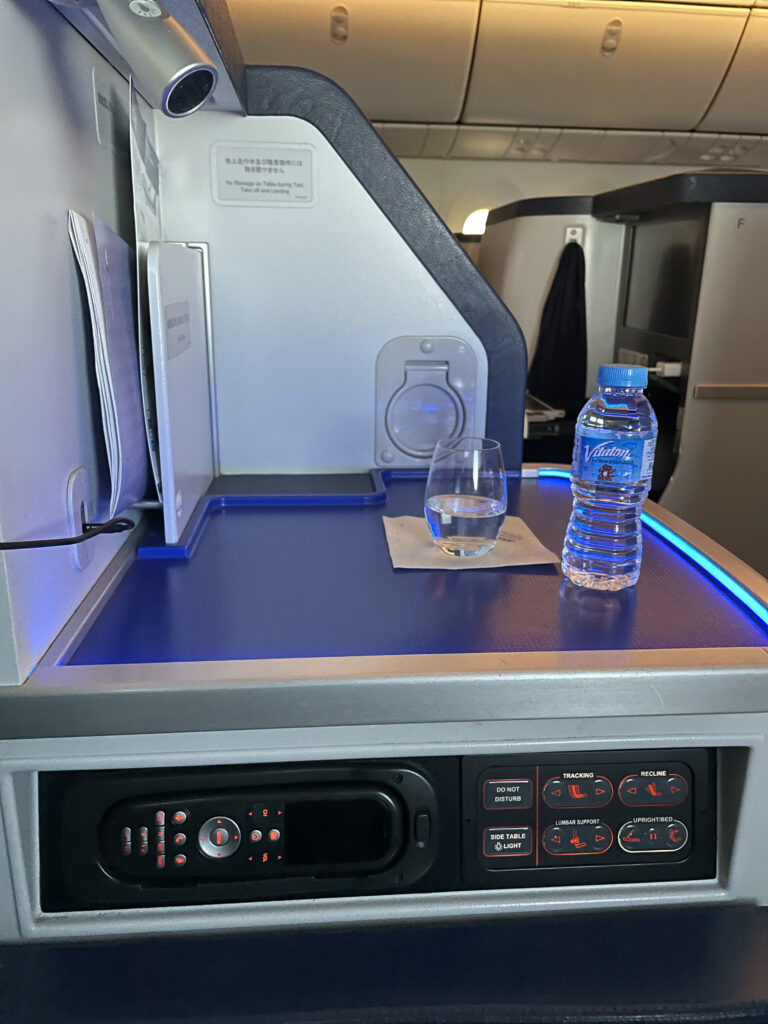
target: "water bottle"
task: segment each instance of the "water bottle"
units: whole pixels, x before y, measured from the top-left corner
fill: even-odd
[[[600,366],[597,379],[598,391],[585,405],[577,419],[571,478],[573,507],[565,539],[562,560],[563,573],[573,583],[587,588],[613,591],[632,586],[639,577],[642,551],[640,512],[650,486],[657,434],[657,422],[653,409],[643,393],[648,381],[647,367],[627,364],[609,364]]]

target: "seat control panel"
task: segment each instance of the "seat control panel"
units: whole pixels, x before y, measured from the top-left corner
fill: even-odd
[[[708,751],[648,751],[641,752],[542,756],[538,758],[465,758],[464,786],[465,818],[465,875],[486,886],[518,886],[711,877],[715,870],[714,771]]]
[[[659,882],[714,878],[717,868],[717,750],[704,748],[522,752],[328,762],[43,772],[39,776],[40,899],[44,913],[120,908],[456,892],[474,890]]]

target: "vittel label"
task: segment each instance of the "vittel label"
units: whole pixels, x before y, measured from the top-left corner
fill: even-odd
[[[612,484],[618,485],[636,483],[651,477],[656,442],[655,438],[646,440],[633,438],[611,439],[599,439],[592,437],[581,437],[577,439],[574,463],[575,477],[595,483]]]

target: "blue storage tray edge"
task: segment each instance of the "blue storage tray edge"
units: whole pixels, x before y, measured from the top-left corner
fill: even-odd
[[[386,504],[386,486],[389,480],[426,478],[427,469],[374,469],[370,470],[373,488],[370,492],[354,494],[313,494],[207,495],[199,502],[178,544],[167,544],[162,540],[162,528],[152,528],[137,549],[137,557],[141,559],[187,559],[191,557],[200,541],[211,514],[217,510],[229,508],[286,507],[362,507]],[[641,518],[644,526],[653,532],[721,587],[764,626],[768,629],[768,607],[722,567],[647,511],[642,511]],[[569,469],[553,467],[540,467],[535,472],[540,477],[570,481]],[[519,478],[520,472],[511,472],[507,476]]]
[[[763,579],[663,509],[647,508],[644,565],[638,585],[613,595],[572,586],[552,565],[503,568],[472,572],[394,569],[387,546],[381,515],[421,515],[425,472],[381,473],[386,488],[386,504],[368,479],[354,483],[351,492],[358,504],[335,506],[312,494],[313,505],[292,495],[247,495],[245,504],[228,504],[226,494],[209,496],[198,514],[194,537],[184,538],[195,557],[135,558],[67,661],[72,665],[87,665],[387,656],[767,647],[768,586]],[[526,522],[546,548],[556,552],[561,545],[571,505],[568,469],[527,467],[521,474],[509,473],[509,511]],[[374,505],[363,505],[357,492],[364,490]],[[263,479],[252,486],[255,492],[266,490]],[[323,481],[313,481],[312,490],[323,491]]]
[[[768,627],[768,609],[764,603],[739,582],[729,573],[691,543],[680,536],[673,530],[654,517],[648,511],[642,511],[641,520],[644,526],[651,530],[698,568],[702,572],[726,590],[730,596],[749,611],[763,626]],[[543,468],[538,471],[539,476],[566,480],[570,482],[570,474],[568,470],[553,468]]]
[[[294,507],[303,506],[326,507],[374,506],[386,503],[386,481],[403,476],[426,476],[425,470],[386,470],[372,469],[370,473],[373,485],[373,491],[356,494],[265,494],[253,495],[240,494],[220,495],[206,495],[198,503],[179,541],[175,544],[168,544],[163,540],[162,528],[155,527],[148,531],[137,550],[137,557],[141,559],[185,559],[191,557],[201,538],[211,513],[224,508],[271,507]]]

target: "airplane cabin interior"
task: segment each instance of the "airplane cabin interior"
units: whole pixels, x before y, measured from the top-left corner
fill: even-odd
[[[0,0],[2,296],[0,322],[0,1019],[28,1024],[480,1024],[640,1024],[768,1020],[768,816],[768,486],[764,450],[768,429],[768,0]],[[490,532],[462,543],[463,515]],[[634,544],[631,573],[615,553],[624,537]],[[475,517],[458,497],[486,501]]]

